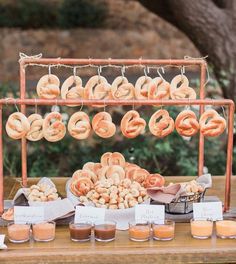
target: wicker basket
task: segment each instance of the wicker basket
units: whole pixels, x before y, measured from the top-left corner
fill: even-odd
[[[165,212],[169,214],[187,214],[192,212],[193,210],[193,203],[200,202],[204,200],[204,198],[206,190],[204,192],[200,193],[196,193],[192,195],[188,195],[179,197],[178,201],[172,202],[167,204],[163,204],[165,205]]]

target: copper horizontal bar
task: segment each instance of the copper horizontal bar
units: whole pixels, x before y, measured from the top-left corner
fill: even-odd
[[[204,59],[166,59],[113,59],[81,59],[59,58],[25,58],[20,61],[21,66],[28,64],[44,64],[48,65],[53,64],[58,64],[79,65],[85,65],[89,64],[94,65],[145,65],[184,65],[182,66],[189,65],[199,65],[204,64],[206,63]]]
[[[0,99],[0,104],[3,105],[16,105],[14,104],[21,105],[63,105],[73,105],[75,104],[79,106],[84,105],[90,106],[95,105],[133,105],[137,106],[148,105],[170,106],[201,105],[223,106],[230,105],[234,105],[233,101],[229,99],[219,99],[215,100],[209,99],[199,99],[191,100],[187,99],[171,100],[97,100],[93,99],[93,100],[70,99],[22,99],[9,98],[5,99]]]

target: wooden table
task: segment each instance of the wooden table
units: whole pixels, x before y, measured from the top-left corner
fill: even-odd
[[[4,250],[0,251],[0,263],[58,263],[113,263],[133,263],[135,264],[142,263],[231,263],[236,262],[236,240],[228,240],[217,239],[214,235],[211,239],[203,240],[199,240],[191,238],[190,233],[190,227],[189,223],[177,223],[176,226],[175,240],[168,242],[152,241],[141,243],[129,241],[127,231],[118,231],[115,241],[105,244],[93,241],[84,243],[77,243],[70,241],[68,227],[58,227],[56,231],[56,238],[53,242],[43,243],[30,241],[30,243],[18,244],[14,244],[7,242],[8,250]],[[209,191],[209,195],[217,195],[222,199],[223,193],[223,187],[224,177],[214,177],[213,182],[213,188]],[[6,189],[8,194],[6,198],[11,198],[18,184],[9,180]],[[236,207],[236,178],[234,176],[232,190],[232,205]],[[65,178],[58,178],[54,180],[60,192],[63,193]],[[6,228],[0,227],[1,233],[6,233]],[[176,181],[176,177],[169,177],[169,181]],[[30,180],[30,184],[35,182],[35,179]],[[183,180],[183,177],[178,177],[178,180]]]

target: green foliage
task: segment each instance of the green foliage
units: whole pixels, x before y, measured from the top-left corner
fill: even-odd
[[[101,27],[106,16],[106,10],[105,6],[97,4],[92,1],[86,0],[65,0],[58,6],[54,4],[49,1],[31,0],[20,0],[13,3],[0,3],[0,27],[19,27],[23,29],[36,28],[59,28],[92,27]]]
[[[62,2],[62,4],[59,10],[59,25],[63,28],[72,28],[76,27],[95,28],[102,26],[106,16],[106,9],[104,6],[93,3],[93,1],[83,0],[67,0]]]

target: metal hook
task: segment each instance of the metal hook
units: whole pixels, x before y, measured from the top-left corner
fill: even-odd
[[[144,73],[146,79],[148,77],[147,72],[147,66],[144,67]]]
[[[185,72],[185,67],[183,66],[181,66],[181,81],[183,81],[183,79]]]
[[[124,81],[125,75],[124,77],[125,72],[125,68],[124,64],[121,68],[122,82]]]
[[[157,73],[162,80],[163,82],[164,80],[164,79],[162,75],[159,70],[159,68],[157,68]]]
[[[52,65],[49,65],[48,70],[48,75],[51,75],[51,69]]]
[[[98,80],[100,84],[101,78],[102,66],[98,66],[98,71],[97,69],[98,73]]]
[[[73,69],[73,72],[74,82],[76,77],[76,72],[77,68],[75,66]]]
[[[79,110],[80,111],[82,111],[83,107],[83,97],[82,100],[81,106]]]
[[[18,107],[16,103],[17,103],[17,99],[16,98],[14,102],[16,102],[14,104],[17,111],[18,113],[19,111]]]
[[[227,116],[225,112],[224,106],[221,106],[224,118],[227,120]]]

